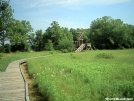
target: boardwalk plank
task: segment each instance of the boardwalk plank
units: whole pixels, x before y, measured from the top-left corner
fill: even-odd
[[[19,63],[22,61],[18,60],[20,61],[15,61],[10,63],[7,68],[5,72],[0,72],[0,101],[26,101],[26,96],[25,92],[26,92],[24,80],[21,73],[19,66]]]

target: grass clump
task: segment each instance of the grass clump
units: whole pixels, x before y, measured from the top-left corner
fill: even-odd
[[[114,58],[113,54],[105,53],[100,53],[96,55],[96,58],[101,59],[113,59]]]

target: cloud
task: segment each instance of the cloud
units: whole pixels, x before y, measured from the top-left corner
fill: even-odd
[[[27,8],[39,7],[46,6],[62,6],[67,7],[78,6],[76,7],[80,6],[92,4],[93,5],[103,5],[112,4],[124,2],[130,1],[131,3],[131,0],[15,0],[12,2],[20,4]]]

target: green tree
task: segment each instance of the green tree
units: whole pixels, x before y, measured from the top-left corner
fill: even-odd
[[[45,50],[49,51],[53,51],[54,50],[52,41],[50,39],[46,41],[48,42],[45,44]]]
[[[54,21],[51,23],[51,26],[47,28],[47,29],[44,35],[44,40],[50,39],[52,42],[55,50],[56,48],[57,50],[58,45],[60,41],[63,36],[63,33],[60,26],[59,26],[58,22]]]
[[[35,33],[29,33],[27,36],[28,43],[29,43],[32,50],[35,50]]]
[[[92,21],[90,31],[89,38],[90,38],[93,45],[95,45],[96,48],[101,49],[109,49],[126,48],[131,48],[133,46],[133,42],[132,33],[133,33],[132,28],[130,25],[126,24],[125,24],[119,19],[112,19],[112,18],[108,16],[105,16],[101,18],[97,18],[96,20]]]
[[[35,41],[34,42],[35,46],[34,46],[36,51],[40,51],[44,50],[44,46],[43,37],[43,32],[40,28],[40,30],[37,30],[35,33]]]
[[[51,24],[51,26],[47,28],[47,29],[44,35],[44,40],[46,41],[47,40],[51,40],[51,41],[53,44],[53,48],[56,50],[61,50],[66,48],[69,52],[70,51],[73,50],[69,48],[69,45],[68,45],[65,47],[63,47],[63,41],[65,45],[66,44],[70,44],[70,47],[72,47],[73,41],[73,36],[71,32],[66,28],[60,27],[61,26],[57,23],[59,22],[53,21]]]
[[[73,38],[73,36],[71,32],[66,28],[62,28],[64,34],[62,39],[60,41],[58,47],[61,51],[66,52],[74,51],[75,47],[74,49]]]
[[[16,50],[21,51],[29,51],[30,50],[30,46],[28,42],[28,34],[32,32],[33,31],[32,26],[31,26],[29,21],[21,20],[23,21],[16,20],[14,19],[12,23],[12,27],[10,28],[8,32],[9,32],[9,37],[12,48],[12,51],[18,51]]]
[[[77,39],[77,30],[72,28],[71,27],[70,32],[71,32],[73,36],[73,40],[76,41]]]
[[[0,45],[2,45],[2,51],[4,52],[5,41],[9,40],[8,39],[9,34],[8,33],[8,29],[12,26],[13,12],[13,11],[10,5],[9,6],[9,1],[0,0]]]

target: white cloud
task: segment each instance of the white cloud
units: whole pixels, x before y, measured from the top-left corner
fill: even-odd
[[[90,4],[95,5],[102,5],[113,4],[117,3],[126,2],[128,1],[133,2],[130,0],[15,0],[12,2],[16,3],[21,4],[25,7],[28,8],[38,7],[45,6],[52,6],[56,5],[60,6],[58,5],[68,7],[77,6],[81,6]]]

